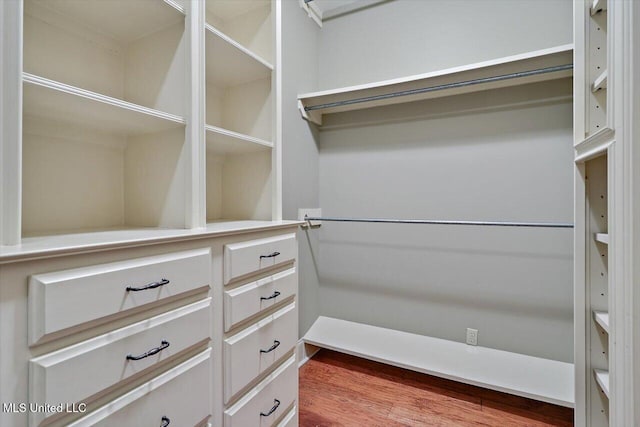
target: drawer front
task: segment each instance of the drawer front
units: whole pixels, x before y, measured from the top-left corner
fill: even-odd
[[[158,364],[196,344],[208,341],[211,313],[210,304],[211,298],[203,300],[94,338],[32,360],[30,364],[30,400],[35,403],[79,402],[144,370]],[[145,357],[145,353],[154,353]]]
[[[297,293],[297,276],[295,268],[293,268],[276,274],[224,292],[224,307],[225,331],[229,331],[234,326],[240,322],[280,302]]]
[[[229,244],[225,245],[224,252],[224,283],[227,284],[233,281],[248,275],[277,265],[286,263],[295,260],[297,253],[297,244],[295,234],[291,233],[285,235],[243,242]]]
[[[274,421],[280,418],[288,409],[297,398],[297,368],[295,355],[288,359],[271,374],[235,404],[224,412],[224,427],[268,427],[274,425]]]
[[[298,425],[298,420],[296,412],[297,409],[295,405],[288,414],[279,422],[277,426],[280,427],[297,427]]]
[[[211,401],[210,391],[211,371],[210,348],[204,352],[166,372],[70,425],[74,427],[87,426],[109,427],[118,426],[160,426],[164,424],[162,417],[166,417],[170,426],[183,426],[188,427],[206,425],[206,421],[211,413],[210,409]]]
[[[260,374],[270,368],[280,359],[294,348],[297,342],[297,332],[298,328],[297,311],[294,302],[250,326],[233,336],[224,340],[225,388],[225,402],[227,402]]]
[[[121,315],[126,312],[167,298],[210,285],[211,261],[210,249],[206,248],[74,269],[58,272],[35,275],[30,278],[29,287],[29,340],[31,344],[65,334],[64,330],[73,327],[77,330],[88,326],[83,324],[94,321],[100,322],[113,315]],[[139,290],[145,287],[149,289]]]

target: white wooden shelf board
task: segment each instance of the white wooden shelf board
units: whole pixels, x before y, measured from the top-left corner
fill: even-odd
[[[92,1],[63,0],[35,0],[36,3],[56,13],[66,16],[86,27],[107,35],[120,42],[127,43],[161,30],[184,20],[184,8],[174,0],[138,0],[134,1],[128,0]]]
[[[609,245],[609,234],[607,233],[596,233],[595,236],[595,240],[598,242]]]
[[[574,407],[574,364],[476,346],[471,346],[461,343],[321,316],[316,321],[302,339],[306,343],[407,369],[456,381],[499,391],[567,407]]]
[[[609,128],[602,128],[602,129],[574,145],[575,153],[575,163],[582,163],[600,156],[607,154],[608,149],[613,143],[615,139],[615,132]]]
[[[602,89],[607,89],[607,85],[608,73],[606,69],[604,72],[597,77],[592,85],[592,92],[596,92]]]
[[[223,87],[234,86],[253,81],[270,77],[274,66],[259,56],[244,47],[210,25],[206,24],[206,80],[218,86],[223,86]]]
[[[93,128],[111,132],[120,132],[128,134],[138,134],[156,132],[184,126],[185,122],[183,118],[172,114],[166,113],[75,87],[24,72],[23,79],[23,94],[24,114],[68,122],[89,125]]]
[[[598,325],[600,325],[605,332],[609,333],[609,316],[608,312],[596,311],[593,312],[594,319]]]
[[[590,9],[590,15],[594,15],[600,12],[600,11],[604,11],[607,10],[607,0],[593,0]]]
[[[298,95],[299,107],[304,118],[318,124],[322,124],[322,114],[348,111],[454,95],[523,84],[569,77],[573,75],[572,69],[527,76],[444,89],[431,92],[415,94],[337,106],[333,106],[307,112],[304,108],[339,102],[406,91],[464,82],[516,73],[573,64],[573,44],[556,47],[443,70],[401,78],[366,84]]]
[[[597,382],[600,387],[607,397],[608,399],[609,397],[609,372],[604,370],[596,369],[594,369],[594,374]]]
[[[231,220],[229,221],[219,221],[207,224],[205,228],[185,229],[175,229],[150,227],[146,228],[123,227],[117,229],[84,231],[70,234],[63,234],[22,238],[21,244],[8,246],[0,246],[0,263],[39,258],[50,256],[55,256],[143,245],[144,244],[174,242],[184,240],[192,240],[198,238],[209,238],[241,233],[248,233],[266,230],[286,228],[302,225],[304,221],[289,221]]]
[[[206,125],[206,138],[207,150],[219,154],[238,154],[261,151],[273,149],[273,145],[271,142],[232,131],[214,126]]]

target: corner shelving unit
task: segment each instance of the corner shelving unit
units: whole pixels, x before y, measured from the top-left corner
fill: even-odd
[[[322,126],[324,114],[330,114],[454,95],[570,77],[573,73],[573,45],[565,45],[514,56],[407,77],[348,87],[298,95],[298,106],[304,119]]]

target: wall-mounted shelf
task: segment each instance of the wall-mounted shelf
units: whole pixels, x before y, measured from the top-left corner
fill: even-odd
[[[606,312],[598,311],[594,311],[593,315],[596,322],[605,332],[609,333],[609,314]]]
[[[216,29],[213,26],[206,24],[206,57],[211,59],[207,61],[206,69],[207,79],[218,86],[233,86],[261,79],[269,78],[273,69],[273,65]]]
[[[214,126],[206,125],[206,141],[208,150],[212,150],[218,154],[238,154],[270,150],[274,147],[271,142]]]
[[[354,86],[298,95],[298,105],[303,118],[321,126],[323,114],[336,113],[461,94],[530,83],[565,78],[573,75],[573,45],[570,44],[508,57],[407,77]]]
[[[602,370],[598,369],[594,369],[594,374],[597,382],[599,386],[607,397],[608,399],[609,397],[609,372],[607,371]]]
[[[113,132],[118,132],[130,134],[157,132],[184,126],[185,122],[183,118],[178,116],[131,103],[30,74],[24,72],[23,79],[24,84],[23,101],[25,114],[79,124],[91,124],[92,128]]]
[[[596,233],[595,237],[596,241],[605,244],[609,245],[609,234],[607,233]]]
[[[592,85],[592,92],[596,92],[602,89],[606,89],[607,88],[607,84],[608,74],[606,69],[604,72],[597,77]]]

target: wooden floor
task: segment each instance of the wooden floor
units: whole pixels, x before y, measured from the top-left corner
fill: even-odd
[[[368,427],[425,426],[498,426],[502,427],[521,426],[573,426],[573,410],[417,373],[327,350],[322,350],[300,369],[299,417],[301,427],[328,426],[364,426]]]

